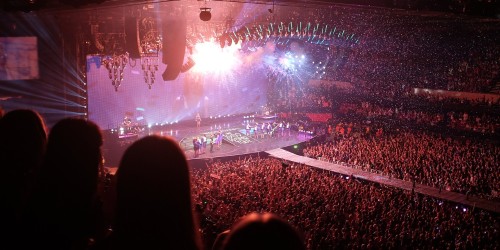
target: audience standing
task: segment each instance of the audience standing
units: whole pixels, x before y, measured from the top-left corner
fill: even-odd
[[[206,240],[213,240],[217,234],[228,228],[239,218],[251,212],[270,212],[284,218],[303,232],[307,249],[405,249],[409,248],[428,249],[437,249],[494,248],[500,245],[500,222],[497,215],[476,208],[454,204],[426,196],[356,179],[349,176],[343,176],[306,166],[294,164],[284,164],[281,160],[270,158],[247,158],[235,161],[210,163],[207,168],[195,170],[194,193],[195,200],[202,212],[202,228]]]
[[[489,197],[497,197],[500,190],[500,176],[498,172],[498,164],[500,160],[500,147],[491,141],[479,141],[474,139],[454,138],[421,131],[401,130],[394,130],[374,135],[370,134],[364,134],[359,131],[354,135],[348,136],[337,132],[332,142],[325,142],[306,147],[303,151],[305,156],[337,163],[346,163],[350,166],[368,171],[375,170],[392,177],[409,181],[414,180],[422,184],[454,191]],[[338,128],[346,125],[338,124]]]

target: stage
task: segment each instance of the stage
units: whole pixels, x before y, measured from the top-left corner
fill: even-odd
[[[129,145],[135,141],[147,135],[154,135],[171,137],[178,141],[181,148],[183,149],[188,160],[197,159],[205,159],[241,155],[260,152],[294,145],[311,139],[313,136],[308,133],[298,132],[295,125],[288,129],[285,127],[281,128],[277,127],[276,120],[276,116],[234,116],[214,119],[203,118],[199,128],[194,120],[190,120],[172,124],[161,124],[149,127],[144,126],[131,132],[124,131],[119,128],[103,131],[104,137],[104,144],[102,149],[105,160],[105,166],[111,168],[116,168],[124,152]],[[211,153],[209,144],[202,154],[195,157],[193,142],[193,138],[205,136],[209,137],[222,131],[223,139],[219,149],[215,144]],[[263,133],[259,130],[262,123],[271,123],[273,130],[272,136],[268,133]],[[252,129],[247,130],[247,122],[254,129],[256,122],[260,125],[257,133]]]

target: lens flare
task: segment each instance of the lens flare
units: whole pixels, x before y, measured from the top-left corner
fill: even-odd
[[[227,72],[234,69],[241,64],[239,52],[241,48],[241,43],[235,44],[221,48],[220,44],[214,41],[205,42],[196,44],[194,48],[192,57],[196,64],[192,69],[192,71],[203,73],[220,73]]]

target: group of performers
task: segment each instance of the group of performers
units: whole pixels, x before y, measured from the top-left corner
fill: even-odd
[[[245,131],[247,136],[252,136],[255,138],[262,138],[269,137],[284,136],[286,133],[286,131],[290,132],[290,124],[289,122],[281,121],[276,121],[272,122],[264,122],[260,123],[256,122],[255,124],[250,124],[250,122],[246,122],[246,124]]]
[[[137,134],[144,131],[144,126],[139,125],[138,123],[133,123],[131,117],[127,115],[124,116],[121,126],[123,129],[123,133],[126,134]]]
[[[197,157],[201,154],[202,154],[206,153],[206,149],[208,145],[209,147],[210,153],[213,153],[214,145],[215,145],[217,149],[220,149],[223,139],[223,134],[221,130],[219,130],[216,132],[211,134],[199,136],[193,138],[193,144],[195,157]]]
[[[290,123],[283,121],[276,121],[272,122],[266,122],[251,124],[247,121],[245,129],[247,136],[251,136],[255,138],[272,138],[286,135],[290,133]],[[192,141],[194,150],[194,156],[195,158],[202,154],[206,153],[207,147],[209,147],[209,152],[213,153],[215,147],[220,150],[223,139],[223,133],[220,129],[216,132],[212,133],[194,137]]]

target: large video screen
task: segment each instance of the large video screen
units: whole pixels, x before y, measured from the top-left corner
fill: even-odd
[[[105,67],[105,61],[111,59],[107,57],[95,56],[87,56],[88,117],[103,129],[110,129],[119,127],[125,117],[129,117],[133,123],[140,125],[152,125],[178,122],[189,119],[194,119],[197,113],[202,117],[207,118],[257,112],[266,104],[266,95],[268,80],[263,68],[255,65],[249,65],[233,55],[225,60],[224,56],[203,56],[204,59],[193,56],[196,62],[195,66],[184,73],[181,73],[175,81],[163,81],[162,74],[167,66],[161,63],[162,56],[160,52],[159,58],[158,69],[154,74],[154,84],[149,88],[147,82],[151,82],[151,71],[147,71],[148,68],[153,69],[155,67],[143,67],[145,60],[129,60],[122,72],[116,75],[119,79],[121,74],[124,78],[116,90],[111,81],[116,78],[111,66],[111,80],[109,67]],[[148,59],[154,61],[154,57]]]
[[[38,79],[39,77],[38,50],[37,52],[37,37],[0,37],[0,80],[21,80]]]

